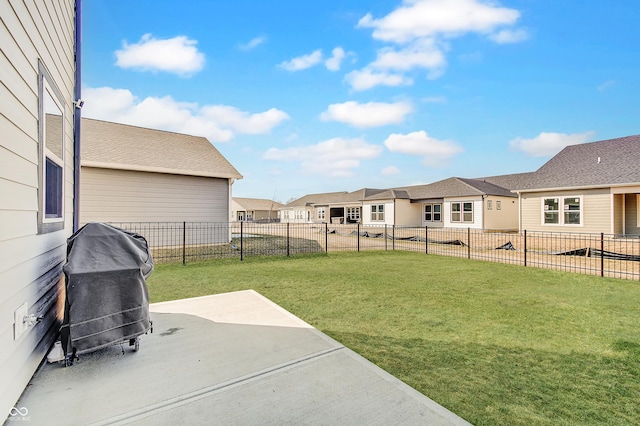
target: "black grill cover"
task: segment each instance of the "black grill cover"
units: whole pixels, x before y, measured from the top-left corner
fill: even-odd
[[[131,339],[147,332],[150,328],[148,292],[145,282],[153,270],[154,263],[145,237],[102,223],[88,223],[71,236],[67,243],[67,262],[63,269],[66,279],[66,292],[65,315],[61,335],[62,342],[67,354],[82,354]]]

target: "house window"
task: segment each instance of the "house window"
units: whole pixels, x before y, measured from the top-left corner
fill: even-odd
[[[543,199],[543,224],[576,225],[581,225],[582,209],[582,198],[573,196],[575,197],[563,197],[547,198]]]
[[[381,205],[371,205],[371,220],[374,221],[384,221],[384,204],[379,204]]]
[[[455,202],[451,204],[451,222],[458,222],[473,223],[473,202]]]
[[[501,210],[501,201],[499,200],[497,201],[496,202],[496,208],[497,210]]]
[[[65,162],[64,125],[65,121],[63,97],[57,89],[44,65],[39,62],[39,171],[40,169],[38,228],[41,233],[56,231],[64,228],[64,198]]]
[[[571,197],[569,198],[564,198],[564,204],[563,202],[564,210],[564,224],[581,225],[581,205],[579,197]]]
[[[544,201],[544,224],[559,224],[559,198],[545,198]]]
[[[317,218],[320,220],[324,220],[326,216],[326,209],[323,207],[319,207],[317,211]]]
[[[356,222],[360,220],[360,207],[348,207],[347,210],[347,217],[348,221],[352,222]]]
[[[287,210],[283,211],[283,218],[284,220],[288,220],[289,218],[289,212],[290,211]]]
[[[247,221],[252,221],[253,219],[253,211],[249,212],[247,212],[246,218],[247,216]]]
[[[304,219],[304,211],[302,210],[295,210],[295,219],[301,220]]]
[[[441,215],[442,208],[442,204],[426,204],[424,207],[424,222],[439,222],[442,220]]]
[[[492,200],[487,200],[487,210],[492,210]]]

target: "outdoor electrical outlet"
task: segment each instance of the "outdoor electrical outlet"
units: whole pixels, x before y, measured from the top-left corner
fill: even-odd
[[[28,305],[26,302],[14,311],[14,340],[17,340],[26,330],[28,326],[24,319],[28,314]]]

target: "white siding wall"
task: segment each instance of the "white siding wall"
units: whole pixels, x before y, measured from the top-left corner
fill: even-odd
[[[362,224],[377,225],[394,225],[394,217],[395,212],[393,200],[382,200],[380,201],[375,201],[363,203],[362,220]],[[371,206],[374,205],[384,205],[384,221],[372,221]]]
[[[74,1],[0,0],[0,136],[0,260],[0,384],[0,418],[8,414],[57,335],[62,312],[60,292],[63,285],[61,268],[66,254],[66,238],[72,233],[73,211],[73,132],[74,50]],[[55,87],[63,98],[65,119],[64,147],[65,151],[65,176],[64,223],[60,231],[38,234],[38,179],[39,150],[38,143],[39,91],[38,86],[39,60],[47,70]],[[14,310],[24,303],[28,304],[30,313],[44,316],[43,322],[29,328],[18,339],[14,339]]]
[[[80,218],[81,225],[90,221],[115,222],[227,222],[229,218],[229,188],[228,179],[224,179],[109,169],[82,167],[81,171]]]
[[[481,198],[469,198],[459,197],[461,198],[449,199],[445,199],[443,204],[444,218],[444,227],[451,228],[461,228],[482,229],[483,225],[482,216],[483,218],[483,202]],[[451,203],[455,202],[473,202],[473,222],[451,222]]]

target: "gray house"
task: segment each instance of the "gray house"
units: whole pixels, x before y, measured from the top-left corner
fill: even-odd
[[[206,138],[85,118],[82,122],[82,146],[80,204],[80,223],[86,223],[91,221],[114,222],[227,222],[231,219],[232,184],[243,177]]]
[[[79,142],[78,132],[79,110],[76,106],[80,90],[77,74],[80,66],[79,23],[80,0],[61,0],[54,2],[26,0],[18,2],[4,2],[0,8],[0,24],[2,82],[0,90],[0,214],[2,225],[0,229],[0,371],[0,413],[8,415],[57,336],[63,313],[64,280],[62,270],[66,255],[66,241],[74,229],[77,196],[76,189]]]

